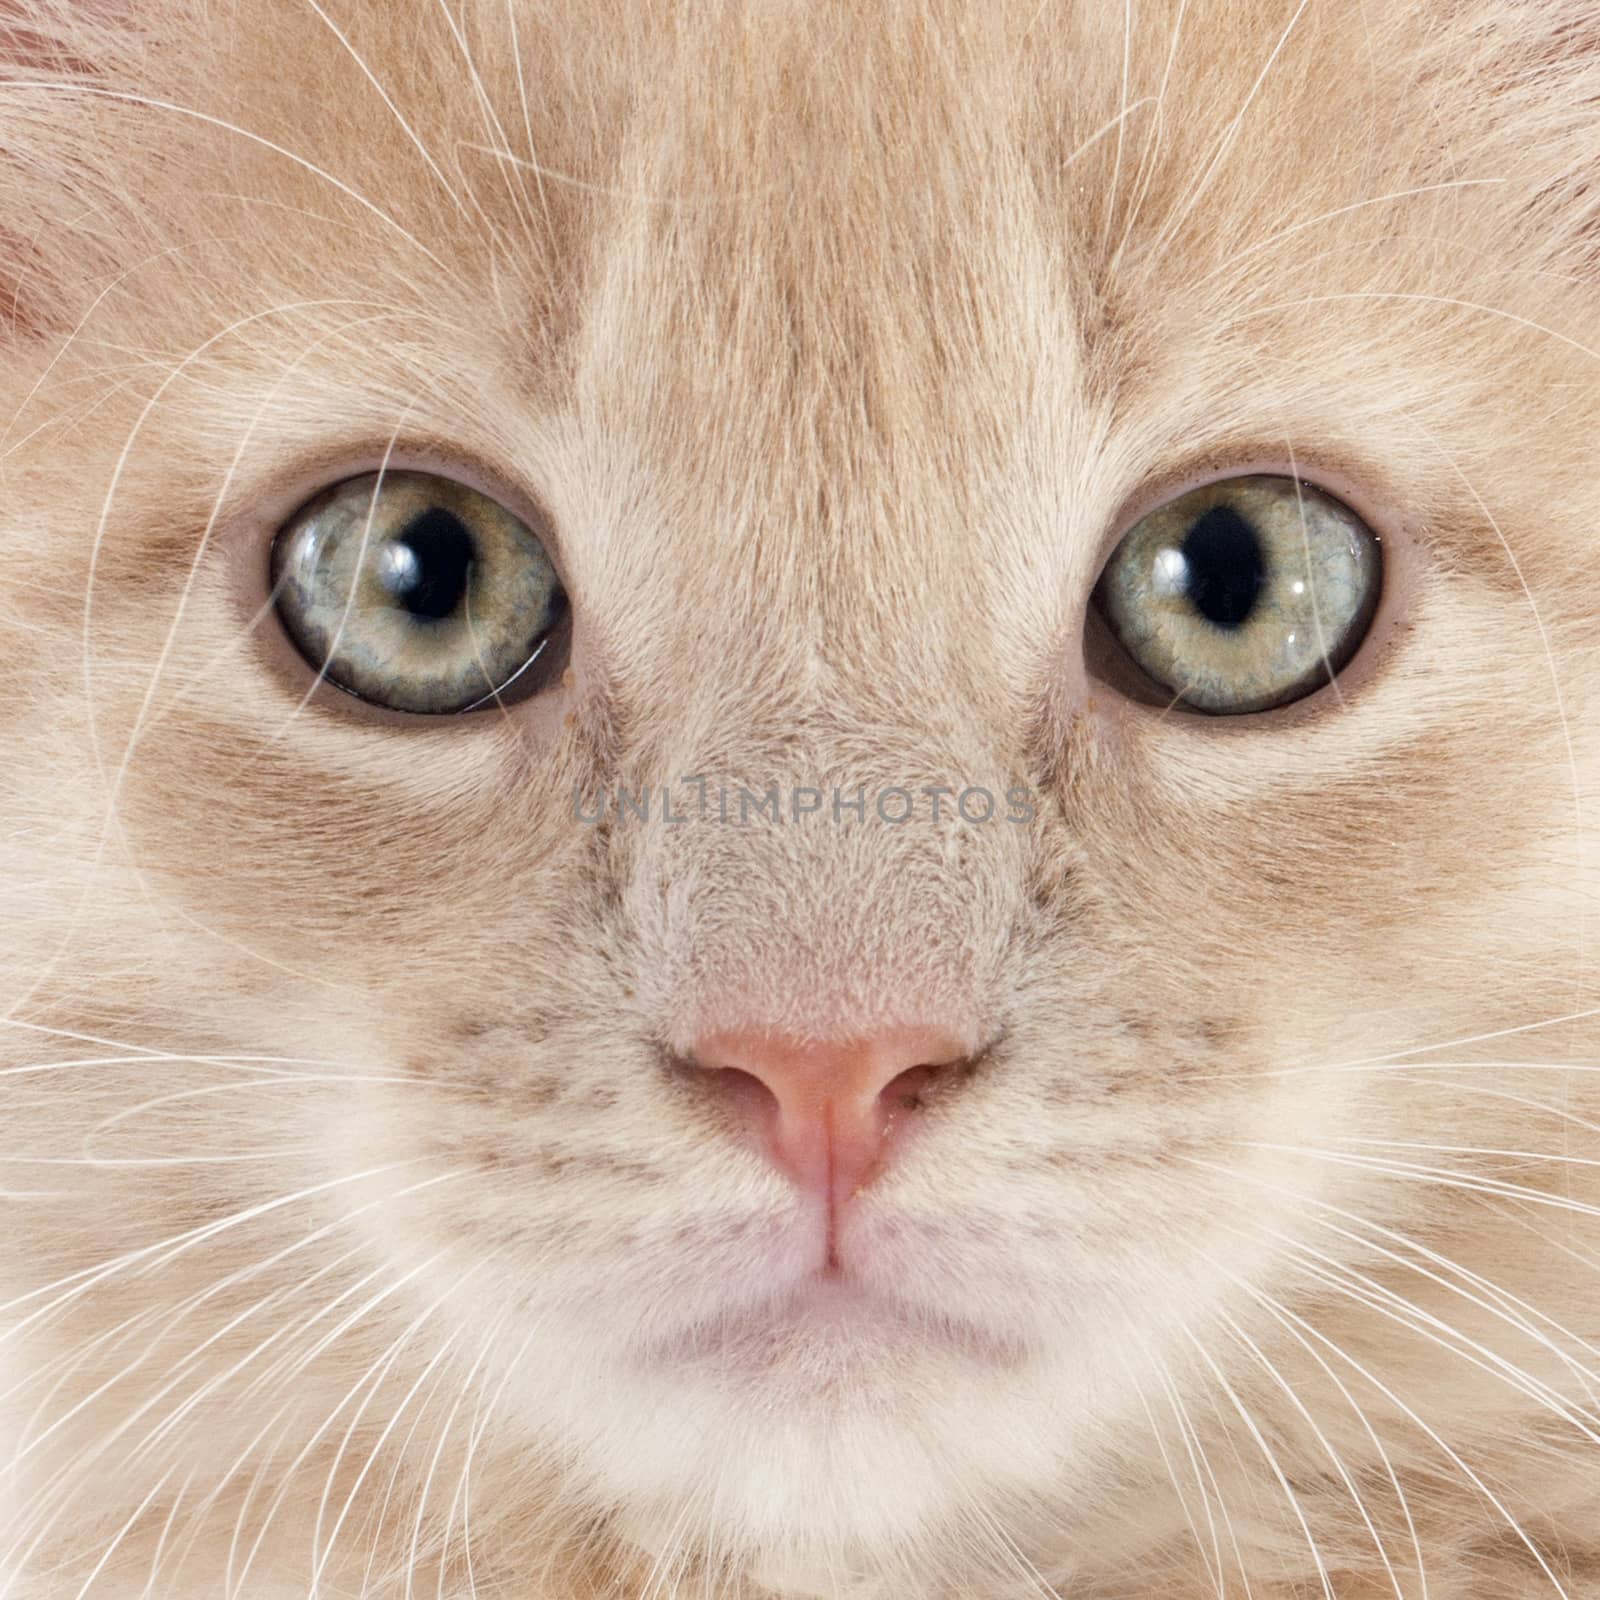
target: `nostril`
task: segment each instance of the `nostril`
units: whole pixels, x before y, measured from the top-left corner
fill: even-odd
[[[753,1073],[736,1067],[706,1068],[698,1069],[701,1079],[710,1089],[736,1108],[769,1116],[777,1111],[780,1102],[772,1090]]]
[[[759,1142],[767,1139],[779,1121],[782,1106],[778,1097],[755,1073],[736,1067],[704,1067],[692,1058],[674,1057],[670,1062],[676,1076],[694,1089],[696,1096],[719,1108],[731,1123]]]
[[[805,1190],[829,1196],[831,1205],[843,1204],[880,1175],[922,1107],[974,1074],[983,1056],[970,1055],[971,1043],[949,1030],[929,1026],[891,1028],[834,1041],[809,1039],[760,1029],[744,1029],[698,1036],[686,1054],[668,1056],[673,1066],[696,1080],[700,1093],[745,1128],[756,1148]]]
[[[959,1074],[964,1063],[916,1065],[900,1073],[882,1091],[879,1102],[892,1111],[919,1109]]]

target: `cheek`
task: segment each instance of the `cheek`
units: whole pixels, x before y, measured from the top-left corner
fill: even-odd
[[[1172,952],[1180,965],[1251,992],[1269,968],[1297,972],[1312,998],[1325,991],[1347,1006],[1357,985],[1392,990],[1406,978],[1393,964],[1400,951],[1428,960],[1449,956],[1451,940],[1523,948],[1531,936],[1564,942],[1565,917],[1556,903],[1527,898],[1536,884],[1570,878],[1573,858],[1572,777],[1559,736],[1538,713],[1495,714],[1467,706],[1444,727],[1363,750],[1349,748],[1338,762],[1288,781],[1254,782],[1236,759],[1208,767],[1204,752],[1184,748],[1182,765],[1150,746],[1123,751],[1118,771],[1084,785],[1074,818],[1119,927],[1141,947]],[[1130,810],[1128,794],[1145,797]]]
[[[496,948],[517,925],[523,940],[544,930],[570,871],[563,865],[575,842],[549,782],[527,768],[514,737],[486,725],[484,741],[468,752],[427,738],[398,742],[343,728],[320,740],[189,711],[150,724],[123,776],[118,810],[124,835],[140,868],[186,909],[216,930],[262,951],[303,959],[313,950],[351,980],[386,983],[411,950],[424,951],[447,967],[461,947]]]
[[[181,611],[171,594],[147,604],[130,589],[109,585],[96,636],[119,641],[114,659],[102,645],[94,663],[95,746],[110,775],[122,837],[142,869],[194,916],[265,954],[299,962],[313,949],[351,981],[377,976],[377,953],[427,948],[447,969],[462,944],[493,945],[511,928],[538,936],[554,907],[575,901],[572,867],[584,831],[573,824],[570,796],[589,780],[583,735],[562,724],[572,697],[563,685],[503,713],[424,718],[377,712],[314,680],[272,616],[243,603],[226,574],[202,570]],[[64,698],[73,714],[84,691],[68,683]],[[81,761],[92,769],[95,749],[85,740]]]

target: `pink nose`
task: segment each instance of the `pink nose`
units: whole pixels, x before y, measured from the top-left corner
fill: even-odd
[[[908,1110],[969,1062],[970,1045],[936,1028],[905,1027],[831,1044],[807,1044],[782,1035],[743,1030],[705,1036],[694,1044],[693,1059],[740,1108],[772,1161],[801,1187],[828,1200],[834,1212],[883,1171]]]

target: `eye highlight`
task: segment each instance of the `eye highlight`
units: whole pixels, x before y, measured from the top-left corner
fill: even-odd
[[[1382,561],[1378,537],[1348,508],[1309,484],[1286,476],[1253,475],[1219,481],[1182,495],[1144,517],[1121,540],[1098,580],[1092,601],[1126,655],[1154,685],[1186,708],[1219,715],[1259,712],[1303,698],[1329,682],[1348,664],[1370,627],[1382,588]]]
[[[324,490],[293,515],[274,540],[270,564],[275,606],[289,636],[313,670],[354,696],[391,709],[428,714],[459,713],[520,699],[546,686],[563,667],[570,604],[548,553],[536,533],[498,502],[454,480],[423,472],[391,471],[353,477]]]

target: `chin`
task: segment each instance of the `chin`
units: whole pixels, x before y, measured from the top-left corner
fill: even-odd
[[[501,1386],[515,1421],[501,1442],[529,1454],[557,1453],[586,1504],[681,1586],[690,1570],[746,1573],[778,1594],[840,1596],[884,1576],[990,1570],[972,1532],[998,1517],[1022,1536],[1044,1502],[1089,1487],[1095,1414],[1126,1405],[1126,1368],[1070,1321],[1051,1330],[1003,1314],[1004,1300],[953,1297],[884,1238],[874,1240],[865,1210],[827,1267],[818,1219],[802,1217],[764,1231],[741,1271],[697,1269],[685,1258],[664,1273],[676,1286],[670,1300],[628,1268],[558,1311],[529,1308],[500,1342]],[[996,1573],[1015,1572],[1015,1559],[990,1551]]]

